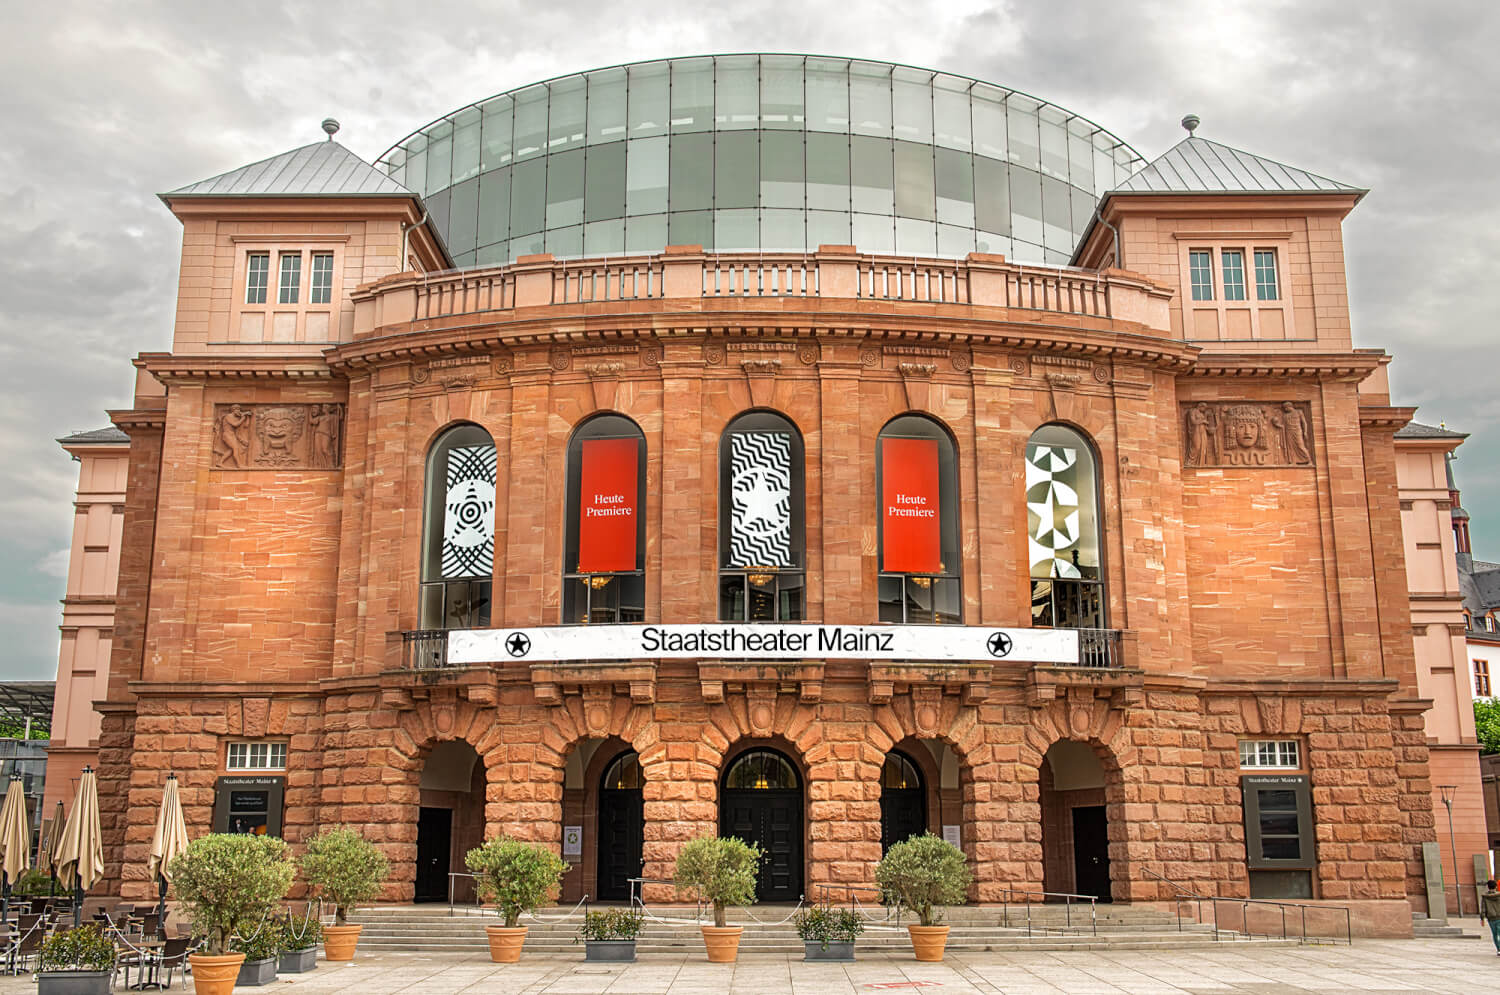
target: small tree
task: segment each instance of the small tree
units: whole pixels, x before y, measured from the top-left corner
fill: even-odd
[[[735,837],[723,838],[705,835],[687,842],[680,852],[675,865],[675,883],[679,891],[696,887],[703,898],[713,903],[715,927],[726,927],[725,909],[727,905],[747,905],[754,901],[758,866],[762,853],[760,849]]]
[[[1477,738],[1480,744],[1482,754],[1491,754],[1500,753],[1500,699],[1488,698],[1490,699],[1474,699],[1473,704]]]
[[[963,852],[930,832],[894,844],[876,867],[876,880],[885,893],[903,908],[918,916],[920,925],[932,926],[941,921],[936,906],[963,904],[971,877]]]
[[[321,831],[309,841],[301,863],[303,874],[312,892],[335,905],[336,925],[347,925],[349,913],[359,905],[375,898],[388,873],[388,863],[380,851],[353,829],[342,826]]]
[[[549,849],[539,844],[529,844],[504,836],[488,840],[480,847],[467,851],[465,863],[477,876],[477,888],[482,901],[495,903],[506,927],[513,928],[519,924],[519,916],[540,906],[557,888],[562,874],[568,869],[568,865]]]
[[[236,834],[211,834],[192,841],[186,850],[173,859],[170,866],[174,889],[191,919],[193,935],[204,939],[206,955],[221,956],[228,952],[230,937],[236,933],[252,935],[274,914],[292,882],[295,868],[289,847],[277,837]]]

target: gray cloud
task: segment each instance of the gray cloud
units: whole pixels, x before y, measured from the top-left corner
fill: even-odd
[[[317,121],[330,113],[344,123],[340,139],[368,160],[438,114],[513,86],[567,72],[642,58],[716,51],[815,51],[888,59],[961,72],[1031,92],[1090,117],[1152,156],[1179,140],[1179,117],[1190,109],[1203,117],[1202,135],[1373,189],[1344,226],[1357,343],[1391,350],[1397,403],[1422,403],[1421,419],[1472,432],[1458,466],[1478,550],[1500,559],[1500,493],[1500,408],[1486,376],[1495,324],[1484,295],[1500,229],[1490,181],[1500,135],[1492,98],[1500,75],[1487,48],[1500,17],[1490,4],[1259,2],[1251,4],[894,2],[845,5],[773,2],[729,7],[673,0],[641,9],[606,3],[259,4],[252,7],[195,2],[104,4],[73,1],[9,9],[0,48],[9,83],[0,92],[0,172],[7,180],[0,199],[0,456],[3,462],[0,610],[12,638],[0,674],[45,679],[56,670],[58,553],[68,545],[76,470],[52,439],[105,424],[104,408],[127,405],[133,383],[130,356],[169,345],[181,228],[154,194],[317,139]]]

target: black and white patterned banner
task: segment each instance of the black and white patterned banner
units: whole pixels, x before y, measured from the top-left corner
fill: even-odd
[[[783,432],[747,432],[731,435],[731,496],[732,506],[729,567],[793,567],[790,544],[791,522],[791,436]]]
[[[469,447],[455,447],[449,451],[446,474],[446,495],[443,526],[442,575],[444,579],[487,578],[493,573],[495,490],[497,463],[496,449],[493,444]]]

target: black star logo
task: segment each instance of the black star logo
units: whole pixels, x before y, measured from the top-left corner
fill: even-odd
[[[524,634],[516,631],[505,640],[505,647],[512,657],[523,657],[528,654],[531,647],[531,640]]]
[[[987,641],[987,648],[991,655],[997,657],[1006,657],[1012,649],[1012,639],[1003,632],[994,632]]]

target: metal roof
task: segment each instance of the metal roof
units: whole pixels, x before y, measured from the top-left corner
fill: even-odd
[[[1411,422],[1394,432],[1395,438],[1406,439],[1466,439],[1469,434],[1451,431],[1443,427],[1437,427],[1415,422]]]
[[[1198,137],[1188,137],[1139,171],[1110,193],[1158,194],[1177,193],[1299,193],[1344,192],[1364,194],[1365,190]]]
[[[33,730],[49,730],[56,684],[51,681],[13,681],[0,683],[0,721],[22,725],[30,718]]]
[[[291,197],[336,196],[361,197],[388,196],[418,198],[415,193],[363,160],[334,140],[313,143],[185,186],[161,195],[164,201],[184,197]]]
[[[103,428],[72,434],[55,440],[63,445],[72,444],[105,443],[127,443],[131,440],[126,433],[114,426],[107,426]]]

